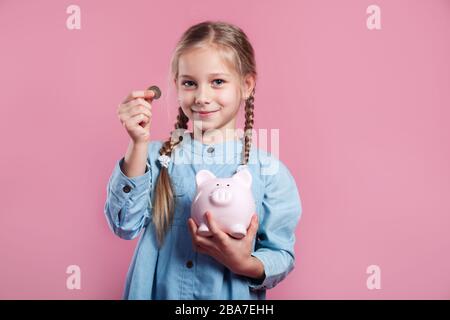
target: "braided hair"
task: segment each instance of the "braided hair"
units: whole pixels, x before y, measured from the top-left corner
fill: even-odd
[[[162,167],[156,183],[155,191],[154,204],[154,208],[162,208],[159,214],[153,214],[153,222],[156,226],[158,242],[162,245],[164,236],[173,220],[174,203],[173,192],[173,188],[168,171],[168,168]],[[183,137],[181,134],[176,142],[174,139],[172,134],[171,137],[163,143],[159,151],[159,155],[165,155],[170,157],[174,148],[182,141]],[[181,129],[186,129],[189,119],[183,112],[181,107],[179,106],[177,120],[174,126],[176,130]]]

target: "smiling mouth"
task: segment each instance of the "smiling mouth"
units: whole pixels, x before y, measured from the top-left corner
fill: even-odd
[[[197,113],[201,115],[204,115],[211,114],[218,111],[219,110],[215,110],[213,111],[195,111],[193,112]]]

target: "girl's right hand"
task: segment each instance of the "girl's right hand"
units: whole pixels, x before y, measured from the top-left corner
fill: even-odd
[[[132,91],[124,101],[119,106],[117,110],[117,114],[122,124],[128,132],[128,134],[135,144],[148,142],[150,137],[150,128],[152,116],[151,109],[152,108],[151,103],[155,94],[152,90],[142,90],[140,91]]]

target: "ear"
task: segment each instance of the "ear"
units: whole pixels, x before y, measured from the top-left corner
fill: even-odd
[[[245,92],[244,96],[248,98],[254,89],[255,88],[256,78],[255,76],[251,74],[247,74],[244,79],[244,82]]]
[[[216,178],[216,176],[208,170],[200,170],[196,175],[196,184],[197,188],[205,182],[212,179]]]
[[[232,178],[239,181],[240,183],[244,184],[247,188],[251,188],[252,181],[252,177],[251,174],[248,169],[242,169],[233,175]]]

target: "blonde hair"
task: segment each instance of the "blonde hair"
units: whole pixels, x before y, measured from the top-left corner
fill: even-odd
[[[205,21],[190,27],[184,32],[175,49],[171,61],[171,73],[172,79],[178,79],[178,64],[180,56],[190,50],[195,48],[214,47],[237,72],[240,76],[241,84],[241,92],[244,77],[249,74],[256,78],[257,77],[254,51],[245,33],[239,28],[231,24],[219,21],[214,22],[210,21]],[[159,247],[163,244],[165,236],[173,220],[175,204],[170,176],[166,167],[162,167],[156,183],[152,217],[155,226]],[[243,155],[242,164],[247,164],[249,157],[251,145],[254,114],[254,98],[255,88],[245,102],[245,117],[244,134]],[[170,138],[164,142],[159,151],[160,155],[166,155],[170,157],[174,148],[182,141],[183,135],[175,136],[172,132]],[[177,118],[174,128],[187,130],[189,119],[184,113],[181,107],[179,107]]]

